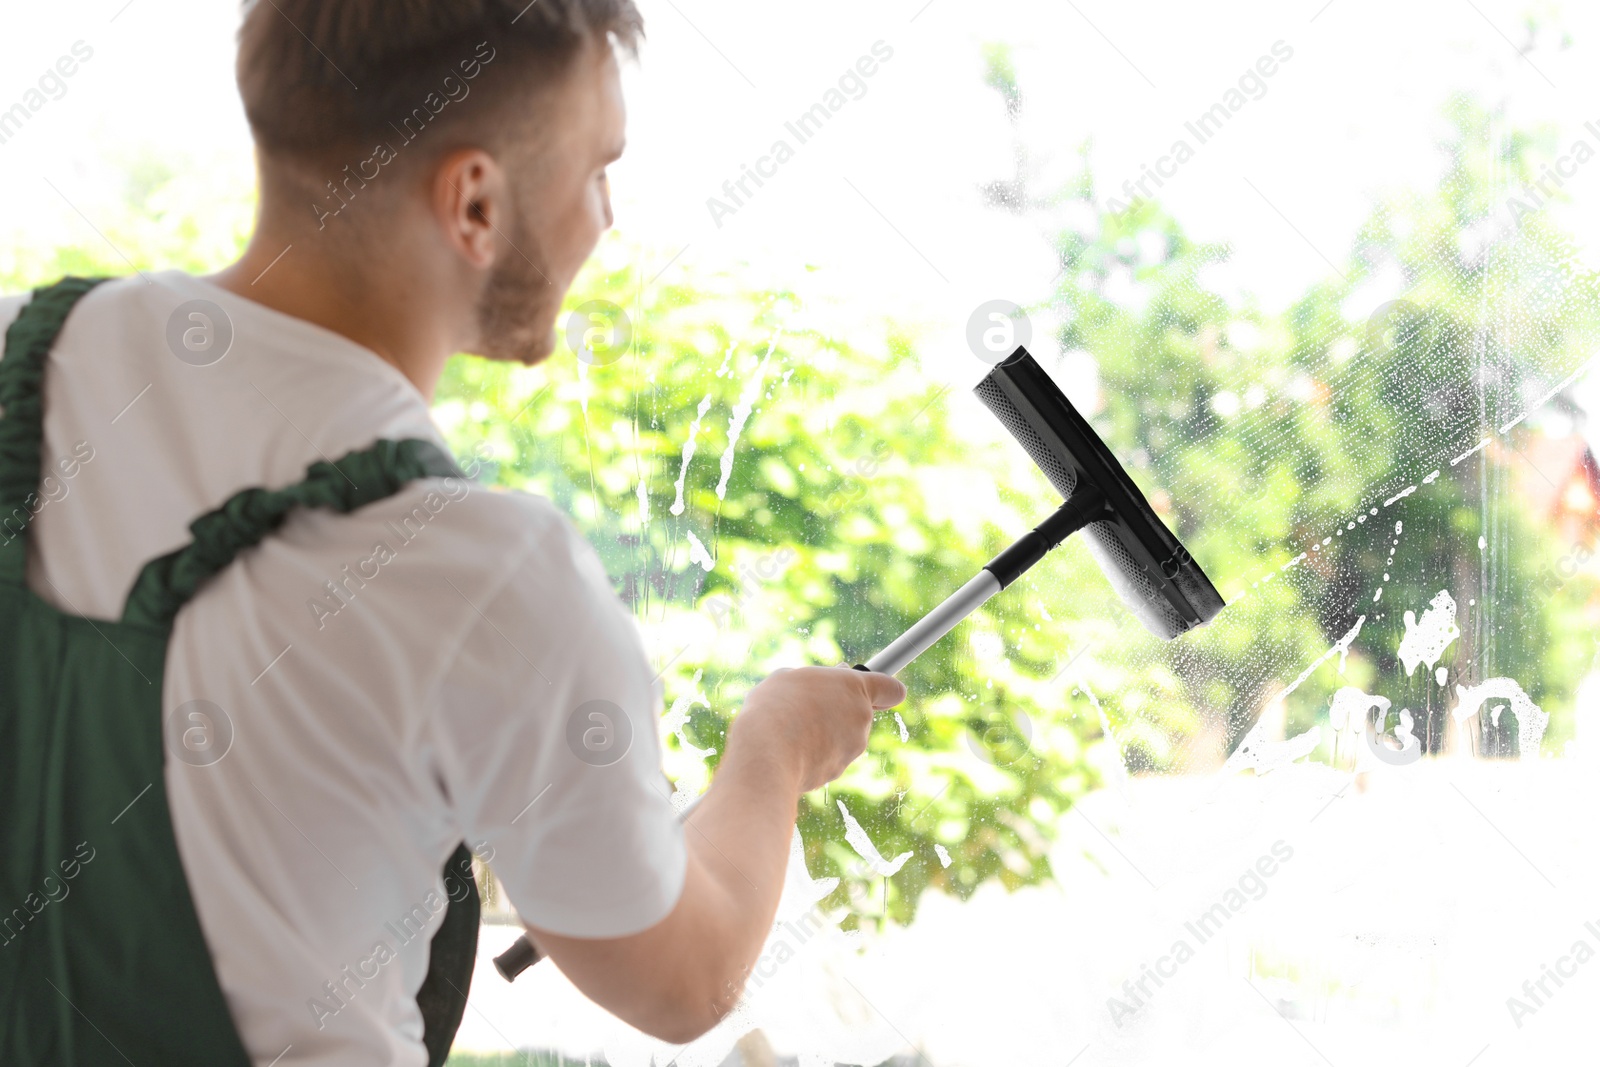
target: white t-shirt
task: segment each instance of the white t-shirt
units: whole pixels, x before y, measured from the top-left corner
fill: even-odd
[[[415,995],[427,970],[429,940],[444,916],[443,863],[463,838],[489,861],[525,921],[569,936],[633,934],[663,919],[681,892],[686,853],[660,768],[659,691],[636,628],[592,548],[547,499],[429,478],[351,514],[302,509],[198,592],[176,618],[164,676],[165,779],[177,843],[218,978],[245,1046],[256,1064],[408,1067],[426,1063]],[[422,396],[398,370],[353,341],[176,271],[107,282],[78,302],[50,356],[45,377],[44,468],[72,455],[35,520],[29,585],[64,612],[115,620],[142,564],[189,543],[188,523],[244,487],[281,487],[303,479],[307,466],[389,438],[422,437],[444,445]],[[232,345],[218,362],[178,358],[168,343],[169,320],[181,303],[211,300],[232,323]],[[219,760],[227,725],[189,717],[199,699],[221,707],[233,737]],[[594,700],[624,709],[625,723],[590,718]],[[29,298],[0,298],[0,325],[8,325]]]

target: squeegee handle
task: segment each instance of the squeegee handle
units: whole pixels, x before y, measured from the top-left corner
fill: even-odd
[[[1049,517],[994,558],[974,577],[885,648],[867,661],[863,669],[895,675],[968,615],[1023,574],[1072,533],[1105,516],[1107,505],[1103,494],[1092,485],[1084,484]]]
[[[964,618],[1001,590],[1002,584],[994,574],[985,568],[939,605],[933,609],[877,654],[866,661],[866,670],[892,675],[896,674],[958,624]]]
[[[515,941],[510,948],[494,958],[494,964],[497,970],[506,981],[513,981],[524,971],[539,961],[542,957],[539,951],[525,933]]]
[[[1085,483],[1075,490],[1071,497],[1041,523],[991,560],[984,568],[998,579],[1001,588],[1007,587],[1069,536],[1091,523],[1105,517],[1108,509],[1104,494],[1094,485]]]

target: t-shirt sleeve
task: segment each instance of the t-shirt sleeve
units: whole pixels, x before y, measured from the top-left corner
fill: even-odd
[[[665,918],[681,894],[686,860],[682,829],[669,804],[670,788],[661,767],[660,692],[633,618],[615,593],[595,551],[564,516],[542,524],[536,542],[481,613],[444,680],[434,742],[441,781],[466,839],[486,858],[523,921],[565,936],[614,937],[640,932]]]

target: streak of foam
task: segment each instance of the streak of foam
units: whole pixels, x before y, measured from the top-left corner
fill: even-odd
[[[1334,537],[1324,537],[1319,541],[1313,541],[1308,552],[1302,552],[1278,567],[1276,572],[1268,574],[1252,582],[1250,588],[1254,589],[1273,580],[1277,575],[1288,571],[1307,559],[1310,553],[1317,553],[1332,541]],[[1442,470],[1437,468],[1420,482],[1385,500],[1382,507],[1387,508],[1415,493],[1423,485],[1431,484],[1440,477]],[[1372,517],[1379,515],[1379,507],[1372,507],[1354,516],[1354,520],[1345,520],[1335,528],[1334,536],[1342,536],[1344,532],[1352,531]],[[1382,590],[1381,586],[1374,594],[1373,604],[1381,600]],[[1391,549],[1390,560],[1394,556]],[[1400,526],[1397,521],[1397,533]]]
[[[1407,610],[1404,614],[1405,633],[1399,644],[1398,655],[1409,678],[1418,665],[1424,663],[1432,670],[1447,647],[1462,635],[1456,623],[1456,604],[1447,590],[1441,590],[1432,600],[1419,622],[1414,612]]]
[[[759,395],[766,368],[781,334],[781,328],[774,331],[767,350],[757,368],[741,394],[730,415],[727,446],[721,460],[721,476],[715,492],[719,500],[725,499],[726,488],[732,472],[735,451],[741,434],[753,410],[755,401]]]
[[[1320,726],[1314,726],[1303,733],[1283,741],[1270,741],[1261,736],[1262,725],[1259,721],[1229,758],[1223,768],[1224,773],[1233,772],[1249,767],[1261,776],[1301,758],[1314,751],[1321,741]]]
[[[1458,723],[1480,710],[1488,700],[1502,700],[1508,702],[1518,721],[1518,745],[1523,758],[1538,757],[1543,735],[1549,723],[1549,715],[1533,702],[1517,682],[1507,677],[1491,678],[1478,686],[1457,686],[1458,705],[1451,712]],[[1505,705],[1496,705],[1493,711],[1493,721],[1497,728]]]
[[[1303,757],[1315,749],[1321,740],[1320,728],[1315,726],[1305,732],[1283,741],[1270,740],[1265,735],[1265,725],[1269,717],[1264,708],[1256,723],[1224,764],[1223,773],[1235,772],[1249,766],[1260,776]],[[1341,674],[1347,664],[1347,656],[1366,619],[1362,614],[1351,629],[1328,650],[1311,663],[1289,686],[1272,698],[1267,707],[1280,706],[1321,666],[1337,654]]]
[[[1393,704],[1388,698],[1368,693],[1354,686],[1344,686],[1335,692],[1329,710],[1330,727],[1337,732],[1352,731],[1360,733],[1370,712],[1377,711],[1386,713]]]
[[[949,852],[940,844],[935,843],[934,848],[935,852],[943,868],[948,868],[951,863],[951,858]]]
[[[1492,438],[1486,436],[1475,446],[1462,453],[1450,461],[1451,466],[1457,465],[1484,448],[1491,442]]]
[[[687,536],[690,543],[690,557],[691,563],[698,564],[707,572],[711,571],[714,566],[714,560],[696,534],[692,530],[687,532]]]
[[[859,823],[851,814],[841,798],[837,802],[846,825],[846,840],[876,874],[886,878],[895,874],[913,854],[908,850],[889,862],[885,860]]]
[[[903,743],[909,741],[909,734],[908,729],[900,713],[894,712],[893,716],[898,728],[900,739]]]
[[[1384,501],[1384,507],[1388,507],[1401,500],[1411,495],[1417,491],[1418,485],[1413,485]]]
[[[1346,520],[1336,528],[1334,536],[1340,536],[1379,514],[1380,508],[1373,507],[1356,515],[1353,520]],[[1252,582],[1251,588],[1256,588],[1272,580],[1275,576],[1291,569],[1308,558],[1308,552],[1302,552],[1280,566],[1274,574],[1269,574]],[[1416,492],[1420,485],[1412,485],[1405,490],[1385,500],[1383,507],[1389,507]],[[1318,552],[1332,541],[1332,537],[1325,537],[1310,546],[1310,553]],[[1440,476],[1441,470],[1435,470],[1419,484],[1429,484]],[[1378,595],[1374,597],[1374,603],[1381,594],[1381,588]]]
[[[1361,615],[1348,633],[1335,644],[1334,649],[1338,652],[1340,659],[1338,670],[1342,673],[1347,664],[1347,657],[1354,640],[1358,635],[1367,616]],[[1303,676],[1296,684],[1297,685],[1305,679]]]
[[[641,477],[636,491],[639,504],[641,528],[647,527],[650,520],[650,505],[646,479]]]
[[[690,714],[695,705],[710,709],[709,698],[701,686],[702,670],[697,669],[690,688],[676,699],[669,710],[662,718],[662,726],[677,738],[682,751],[693,755],[699,760],[698,773],[681,775],[677,780],[670,802],[675,812],[682,813],[691,801],[709,785],[710,773],[705,764],[706,758],[717,751],[713,748],[700,749],[687,737],[687,727]]]
[[[1394,538],[1391,543],[1385,566],[1384,581],[1389,580],[1389,568],[1393,561],[1403,532],[1403,521],[1395,520]],[[1373,603],[1377,603],[1381,598],[1384,587],[1380,585],[1373,597]]]
[[[691,424],[688,437],[682,451],[680,473],[675,484],[675,499],[669,510],[673,516],[681,515],[685,509],[684,498],[684,489],[687,471],[696,449],[696,440],[703,418],[710,408],[712,398],[709,391],[699,404],[696,415]]]
[[[1351,629],[1325,653],[1300,674],[1292,684],[1284,690],[1279,699],[1285,698],[1299,688],[1311,675],[1319,667],[1337,653],[1339,657],[1339,670],[1342,674],[1347,664],[1347,656],[1367,617],[1365,614],[1359,616]]]
[[[1554,397],[1565,389],[1590,369],[1595,357],[1588,358],[1572,373],[1528,408],[1520,415],[1500,428],[1499,433],[1504,434],[1519,423],[1529,415],[1540,409]]]
[[[1334,733],[1335,761],[1337,765],[1341,738],[1349,738],[1356,770],[1363,769],[1372,763],[1371,753],[1361,744],[1370,714],[1374,712],[1386,717],[1392,704],[1388,698],[1367,693],[1357,687],[1345,686],[1336,691],[1329,709],[1330,727]]]
[[[715,748],[700,749],[685,735],[690,713],[693,707],[698,706],[710,709],[707,695],[700,686],[703,670],[697,668],[692,683],[692,688],[678,697],[662,720],[663,727],[675,736],[683,750],[694,754],[702,759],[717,752]]]
[[[1123,750],[1113,731],[1106,712],[1094,693],[1086,684],[1080,681],[1077,687],[1088,699],[1096,711],[1105,737],[1113,746],[1117,754],[1116,768],[1117,774],[1116,786],[1120,793],[1124,791],[1127,779],[1127,770]]]

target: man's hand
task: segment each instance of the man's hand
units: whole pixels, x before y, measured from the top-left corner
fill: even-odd
[[[727,749],[710,789],[686,824],[687,867],[680,899],[665,919],[639,934],[607,939],[575,938],[529,928],[530,936],[584,994],[636,1028],[675,1043],[690,1042],[711,1028],[734,1006],[772,924],[779,903],[799,796],[832,781],[865,749],[875,712],[903,701],[906,687],[890,676],[831,666],[779,670],[753,689],[730,727]]]
[[[741,711],[729,727],[728,754],[749,747],[752,758],[770,760],[788,770],[794,778],[796,793],[805,793],[831,782],[865,750],[876,710],[893,707],[905,699],[906,687],[892,676],[838,667],[806,667],[797,669],[780,669],[751,690]]]

